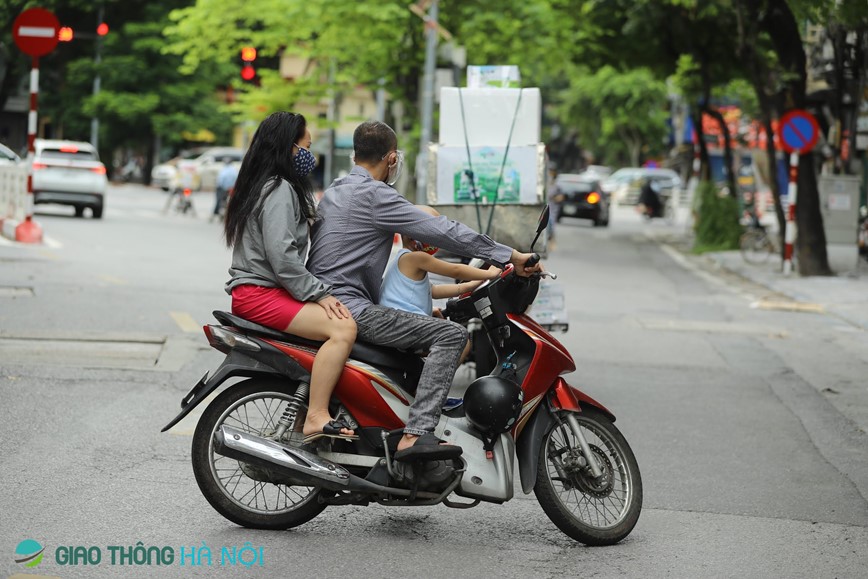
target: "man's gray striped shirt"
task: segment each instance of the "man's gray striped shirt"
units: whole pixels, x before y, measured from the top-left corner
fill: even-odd
[[[378,303],[382,277],[388,261],[394,234],[398,233],[419,241],[468,257],[479,257],[503,265],[510,260],[512,249],[502,245],[462,224],[444,216],[434,217],[421,210],[384,183],[373,179],[366,169],[356,165],[347,176],[334,181],[324,195],[318,207],[318,217],[311,229],[311,245],[307,266],[308,270],[323,283],[331,286],[331,294],[336,297],[356,316],[372,304]]]

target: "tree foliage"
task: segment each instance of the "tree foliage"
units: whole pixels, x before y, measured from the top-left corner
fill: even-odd
[[[137,4],[108,0],[104,4],[104,20],[111,30],[101,41],[101,63],[95,61],[96,43],[97,6],[94,2],[74,1],[39,3],[43,7],[54,10],[61,24],[73,28],[75,35],[73,42],[62,43],[50,54],[40,59],[40,85],[39,116],[50,125],[50,135],[79,140],[90,140],[91,117],[100,118],[100,149],[103,157],[110,160],[115,150],[124,149],[146,154],[146,169],[152,164],[157,143],[177,148],[185,142],[185,135],[200,133],[204,129],[223,142],[228,142],[232,127],[230,116],[221,110],[225,103],[219,101],[215,88],[232,74],[232,70],[208,63],[195,76],[180,72],[181,57],[162,54],[165,41],[163,33],[170,11],[186,4],[188,0],[163,0]],[[30,61],[16,50],[7,57],[7,78],[23,75]],[[10,2],[1,6],[13,18],[29,5]],[[98,73],[101,80],[101,89],[98,95],[93,94],[94,79]]]
[[[633,167],[639,165],[643,146],[649,146],[655,154],[661,150],[666,131],[666,85],[654,76],[649,69],[641,68],[619,71],[609,65],[594,72],[578,70],[570,76],[570,84],[563,95],[562,116],[565,122],[579,127],[582,140],[588,146],[605,153],[606,159],[625,155]]]

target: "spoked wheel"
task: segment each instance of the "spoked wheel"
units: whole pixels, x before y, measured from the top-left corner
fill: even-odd
[[[295,389],[295,385],[251,379],[224,392],[210,404],[199,421],[193,438],[192,451],[193,470],[200,489],[207,500],[219,513],[231,521],[249,528],[272,529],[285,529],[300,525],[316,517],[325,507],[318,499],[321,488],[296,485],[272,471],[217,454],[214,448],[214,435],[223,424],[271,439],[278,427],[278,423]],[[286,432],[279,442],[296,446],[301,445],[304,411],[302,407],[291,430]]]
[[[594,477],[582,452],[578,441],[566,420],[565,414],[561,413],[561,422],[554,425],[544,437],[538,466],[535,493],[542,508],[559,529],[569,536],[585,544],[594,546],[616,544],[630,533],[638,520],[642,504],[642,484],[637,462],[626,440],[608,418],[593,409],[585,409],[574,416],[602,472],[599,477]]]
[[[743,259],[748,263],[754,265],[761,265],[767,262],[769,258],[775,251],[774,245],[766,232],[756,229],[752,229],[745,232],[740,238],[740,248]]]

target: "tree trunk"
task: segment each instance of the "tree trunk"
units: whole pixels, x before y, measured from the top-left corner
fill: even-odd
[[[774,142],[774,135],[771,122],[770,111],[763,109],[763,124],[767,135],[766,152],[770,168],[770,181],[769,185],[772,191],[779,230],[779,245],[781,253],[781,257],[783,260],[785,247],[784,238],[786,223],[786,217],[782,206],[780,186],[778,181],[777,172],[777,157]]]
[[[702,113],[700,110],[694,119],[694,123],[696,134],[697,144],[700,150],[700,167],[698,175],[698,181],[710,181],[710,173],[711,175],[709,156],[707,146],[705,142],[703,129],[702,128]]]
[[[640,167],[641,142],[634,141],[628,145],[630,151],[631,165],[633,167]]]
[[[727,183],[729,190],[729,195],[733,197],[737,197],[738,193],[735,176],[732,151],[731,136],[723,116],[720,111],[706,104],[703,108],[703,112],[708,114],[715,119],[720,127],[724,137],[724,163],[727,176]]]
[[[761,121],[766,134],[765,150],[769,167],[768,184],[772,193],[778,225],[779,244],[782,260],[785,247],[784,240],[786,220],[782,205],[780,185],[778,179],[777,161],[772,124],[775,111],[767,88],[775,84],[769,80],[771,75],[763,57],[757,50],[760,3],[741,0],[737,0],[734,4],[736,11],[738,39],[738,56],[746,65],[748,76],[756,94],[761,113]]]
[[[828,262],[825,235],[820,207],[816,175],[812,154],[800,155],[796,218],[798,226],[797,244],[799,273],[804,276],[817,275],[832,275]],[[798,24],[786,0],[768,0],[769,9],[762,21],[762,27],[769,34],[781,67],[790,74],[783,92],[783,109],[804,108],[806,104],[806,57]]]

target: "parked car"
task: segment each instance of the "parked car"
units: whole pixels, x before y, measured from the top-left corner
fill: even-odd
[[[588,176],[594,176],[600,179],[604,179],[609,177],[612,173],[612,169],[608,166],[596,165],[588,165],[581,174]]]
[[[642,185],[645,179],[649,177],[659,185],[662,195],[670,197],[679,195],[681,190],[681,180],[678,174],[674,170],[661,168],[624,168],[614,172],[609,178],[603,181],[602,190],[619,203],[626,205],[635,205],[638,201]]]
[[[37,139],[34,144],[33,172],[32,185],[35,204],[53,203],[73,206],[77,217],[83,216],[85,208],[90,208],[94,218],[98,219],[102,217],[107,186],[106,166],[99,160],[97,151],[90,143],[73,141]]]
[[[178,161],[178,169],[181,182],[181,187],[195,190],[212,191],[216,189],[217,176],[223,165],[223,160],[228,158],[233,162],[241,163],[245,152],[241,149],[228,147],[213,147],[206,150],[196,158]]]
[[[16,164],[21,161],[20,157],[14,151],[8,147],[0,143],[0,164]]]
[[[560,222],[563,217],[583,218],[592,220],[595,226],[608,226],[610,218],[608,195],[602,192],[601,184],[596,176],[585,174],[561,174],[556,177],[552,199],[558,206],[556,221]]]

